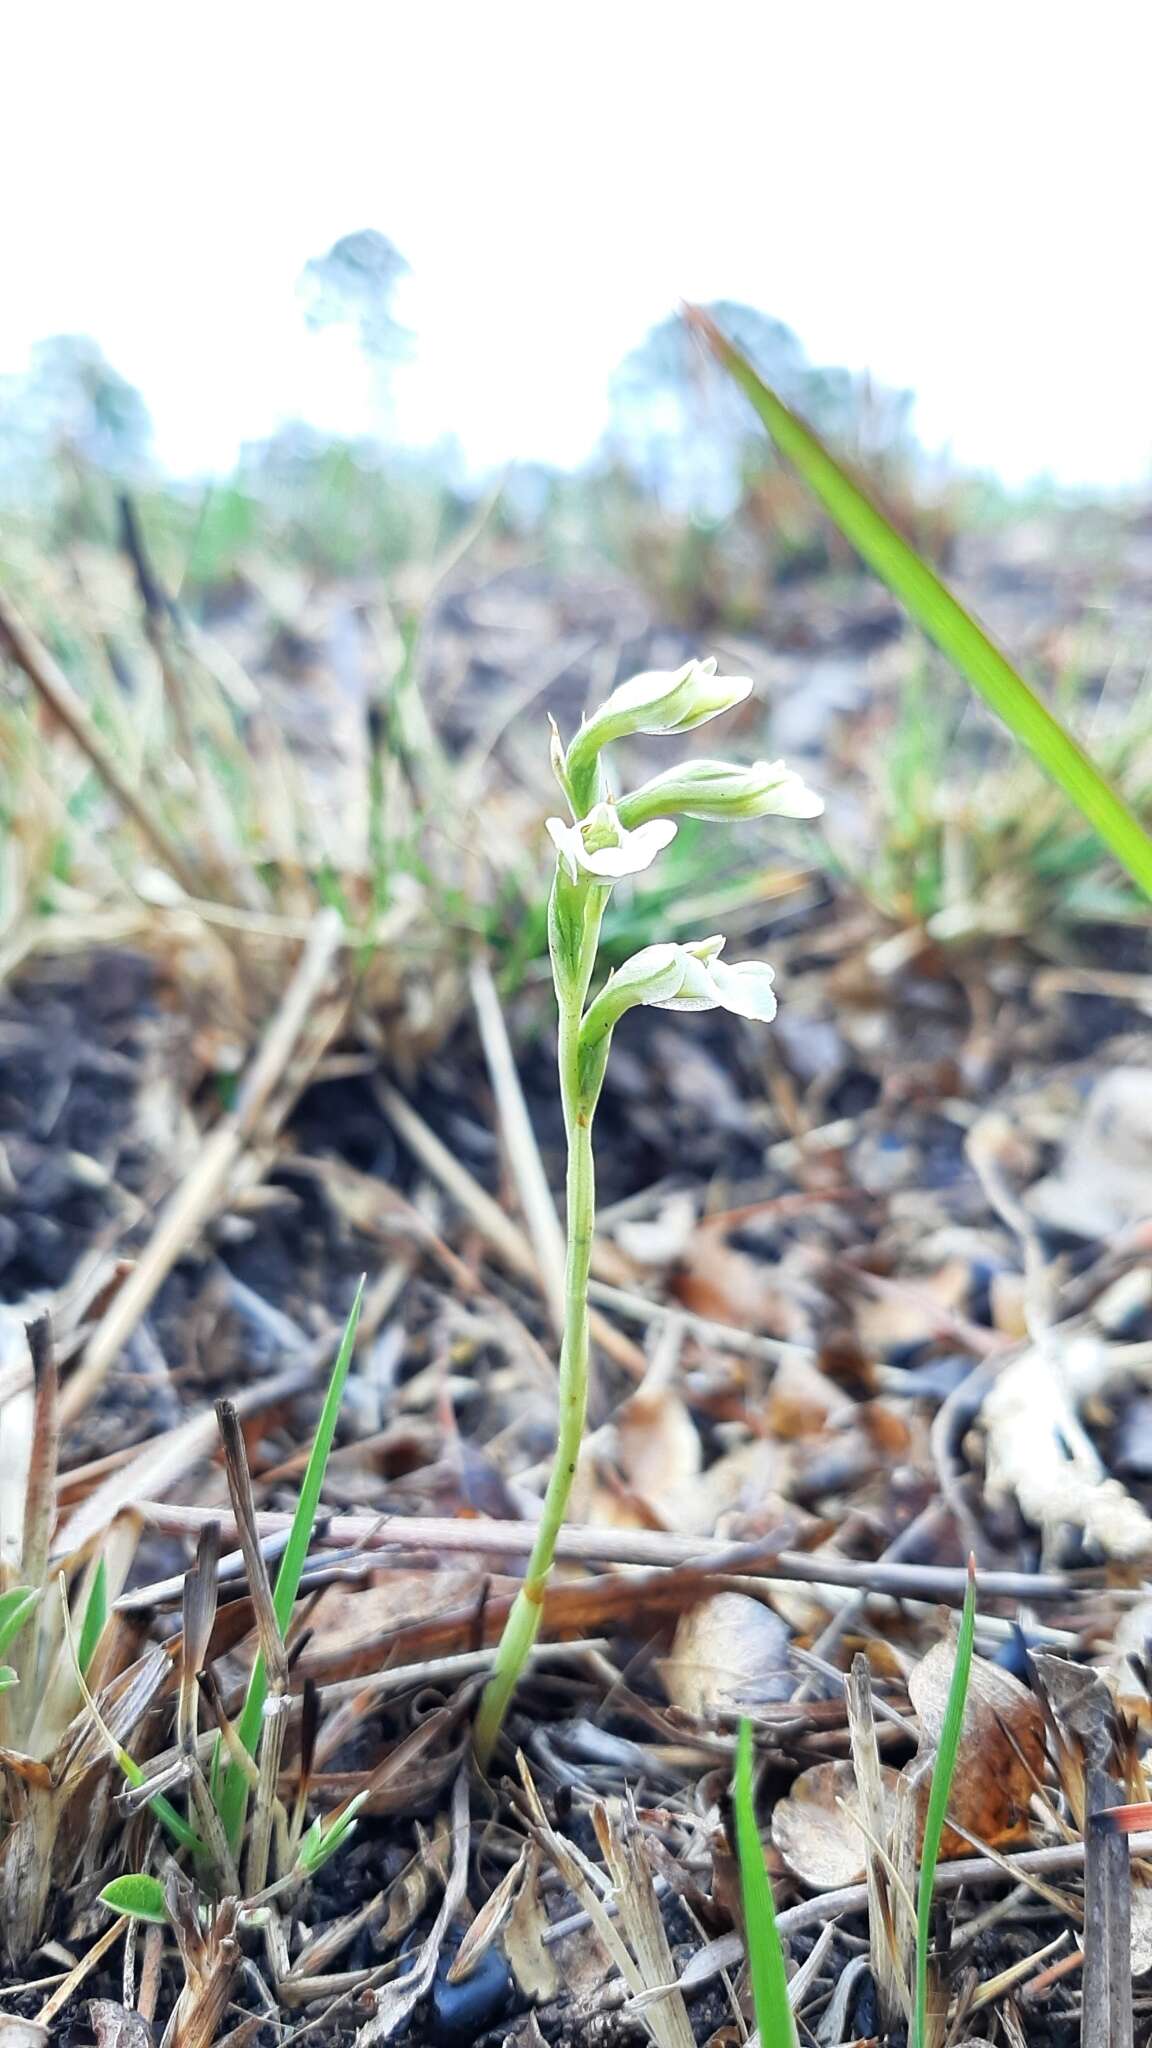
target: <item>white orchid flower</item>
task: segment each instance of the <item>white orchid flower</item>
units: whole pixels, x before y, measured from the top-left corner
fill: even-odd
[[[764,963],[753,960],[728,964],[719,958],[726,942],[722,936],[716,935],[703,940],[683,944],[677,948],[682,964],[682,981],[675,994],[657,998],[655,1006],[672,1010],[693,1011],[721,1008],[755,1021],[770,1021],[776,1014],[777,1003],[773,988],[774,971]]]
[[[637,733],[659,735],[687,732],[743,702],[752,691],[751,677],[719,677],[715,656],[702,660],[691,660],[676,672],[647,671],[619,685],[577,733],[568,751],[566,767],[569,784],[586,799],[601,748],[616,740]]]
[[[769,1022],[776,1014],[773,968],[756,960],[728,964],[719,958],[725,942],[720,936],[684,944],[659,944],[642,949],[613,973],[587,1012],[581,1032],[581,1044],[587,1051],[597,1046],[628,1009],[642,1005],[677,1011],[700,1011],[720,1008],[754,1021]]]
[[[545,824],[568,878],[575,883],[583,873],[604,884],[647,870],[659,852],[673,840],[678,828],[672,819],[652,817],[630,831],[620,821],[614,805],[601,801],[579,822],[570,826],[554,816],[547,819]]]
[[[823,801],[785,761],[758,762],[746,767],[704,758],[669,768],[620,800],[617,811],[626,827],[637,827],[650,817],[680,814],[720,822],[771,815],[813,819],[824,811]]]

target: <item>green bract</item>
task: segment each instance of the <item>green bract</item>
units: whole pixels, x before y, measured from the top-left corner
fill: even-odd
[[[621,800],[616,809],[621,826],[635,832],[649,821],[681,815],[722,823],[774,814],[807,819],[823,814],[823,800],[806,786],[801,776],[782,761],[754,763],[750,768],[713,760],[698,760],[664,771]]]
[[[522,1587],[512,1608],[478,1712],[474,1735],[477,1760],[486,1768],[540,1625],[547,1585],[579,1458],[587,1403],[589,1351],[588,1288],[595,1218],[592,1129],[614,1029],[630,1009],[640,1006],[689,1011],[722,1008],[750,1020],[769,1021],[776,1011],[772,969],[761,961],[724,962],[722,936],[652,945],[631,956],[590,999],[602,919],[613,884],[647,868],[677,832],[674,813],[733,822],[771,814],[817,816],[823,804],[782,761],[742,767],[704,760],[671,769],[613,804],[600,754],[609,743],[636,733],[669,734],[689,730],[745,700],[752,686],[748,677],[720,678],[711,659],[691,662],[675,673],[649,672],[619,686],[584,724],[566,752],[553,724],[551,746],[552,768],[572,810],[572,822],[550,817],[546,824],[558,856],[549,907],[549,944],[558,1011],[559,1078],[568,1144],[565,1318],[559,1369],[559,1421],[555,1457]]]

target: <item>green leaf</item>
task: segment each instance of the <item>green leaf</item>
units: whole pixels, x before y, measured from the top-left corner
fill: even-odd
[[[15,1587],[0,1595],[0,1654],[4,1651],[19,1632],[34,1610],[40,1596],[38,1589]]]
[[[306,1874],[312,1875],[339,1849],[347,1843],[357,1826],[356,1814],[368,1795],[364,1791],[350,1801],[346,1809],[325,1827],[318,1816],[301,1839],[296,1856],[297,1867]]]
[[[1070,733],[1050,711],[978,623],[810,429],[762,380],[754,368],[700,309],[689,308],[687,318],[750,401],[768,431],[851,544],[905,606],[915,621],[956,665],[1002,721],[1073,802],[1147,896],[1152,897],[1152,839]]]
[[[77,1653],[77,1660],[81,1671],[86,1677],[107,1617],[107,1579],[105,1562],[102,1556],[97,1563],[83,1619]]]
[[[795,2048],[796,2030],[789,2001],[786,1968],[776,1920],[773,1897],[755,1814],[753,1786],[753,1741],[750,1721],[743,1719],[739,1729],[733,1797],[748,1966],[752,1983],[755,2015],[762,2048]]]
[[[0,1665],[0,1694],[19,1684],[18,1674],[14,1668],[8,1665]]]
[[[932,1903],[936,1869],[961,1734],[972,1663],[975,1620],[975,1564],[970,1557],[968,1582],[948,1697],[932,1778],[922,1847],[917,1906],[916,1972],[914,2012],[910,2038],[911,2048],[927,2048],[927,1985]]]
[[[128,1915],[136,1919],[157,1924],[166,1924],[168,1919],[163,1886],[156,1877],[143,1873],[128,1873],[110,1882],[99,1894],[100,1901],[115,1913]]]
[[[362,1278],[350,1311],[330,1379],[273,1594],[273,1606],[281,1635],[286,1636],[300,1583],[354,1347],[366,1282]],[[219,1813],[232,1850],[239,1848],[247,1804],[248,1784],[243,1772],[233,1762],[225,1770],[219,1796]],[[236,1731],[248,1752],[255,1755],[261,1729],[267,1683],[263,1658],[257,1653]]]

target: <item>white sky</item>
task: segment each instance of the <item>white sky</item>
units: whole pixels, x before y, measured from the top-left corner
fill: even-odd
[[[366,387],[340,338],[307,333],[295,291],[302,265],[343,233],[370,225],[389,235],[413,265],[402,308],[421,353],[402,381],[399,424],[417,439],[455,433],[472,463],[583,457],[604,426],[607,378],[622,355],[681,297],[746,299],[793,326],[812,355],[915,388],[925,441],[1016,482],[1046,470],[1064,482],[1125,483],[1152,472],[1149,124],[1152,12],[1139,0],[714,0],[690,8],[673,0],[488,0],[199,1],[13,1],[5,12],[0,184],[0,370],[19,368],[34,338],[87,330],[150,403],[162,456],[183,469],[226,466],[240,443],[293,415],[352,429],[365,420]]]

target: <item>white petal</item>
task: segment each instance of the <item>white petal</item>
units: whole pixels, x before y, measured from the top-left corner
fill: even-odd
[[[598,877],[612,880],[647,870],[659,852],[676,836],[677,826],[672,819],[655,819],[626,834],[621,827],[622,844],[590,853],[581,845],[577,857],[586,871]]]
[[[711,967],[710,978],[716,991],[718,1001],[730,1012],[757,1021],[768,1022],[776,1015],[777,1003],[773,987],[774,974],[772,968],[758,961],[748,961],[731,964],[716,960]]]
[[[825,808],[823,800],[817,793],[808,787],[798,772],[787,768],[783,762],[771,765],[779,770],[779,781],[765,795],[770,795],[772,813],[801,819],[813,818],[823,814]]]
[[[550,817],[545,820],[547,830],[563,866],[570,880],[576,881],[578,877],[578,862],[583,854],[583,846],[578,826],[568,826],[560,818]]]
[[[651,671],[643,672],[620,684],[611,692],[600,711],[599,716],[614,717],[621,713],[633,713],[660,703],[685,680],[694,665],[690,662],[677,672]],[[711,657],[711,668],[715,670],[715,660]]]
[[[676,994],[654,1005],[667,1010],[689,1012],[711,1010],[721,1005],[721,999],[716,989],[711,966],[692,952],[682,947],[683,976]]]

